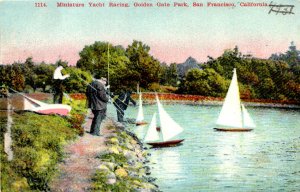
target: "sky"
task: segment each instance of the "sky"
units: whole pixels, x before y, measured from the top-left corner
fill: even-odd
[[[29,57],[33,57],[33,61],[38,62],[54,63],[61,58],[73,66],[79,58],[79,53],[86,45],[90,45],[97,41],[109,42],[115,45],[121,45],[125,48],[135,40],[139,40],[151,47],[150,53],[161,62],[169,64],[173,62],[182,63],[190,56],[201,62],[207,61],[207,56],[218,57],[227,49],[232,49],[237,45],[242,53],[252,55],[259,58],[267,58],[273,53],[285,52],[293,40],[299,50],[300,44],[300,0],[273,0],[273,4],[294,5],[293,14],[277,14],[272,11],[269,15],[270,7],[241,7],[237,1],[214,1],[202,0],[196,1],[188,0],[179,2],[188,2],[190,7],[173,7],[174,0],[167,0],[163,1],[157,0],[122,0],[118,1],[102,0],[93,1],[81,0],[46,0],[47,7],[35,7],[35,3],[41,1],[24,1],[0,0],[0,64],[8,64],[18,61],[22,62]],[[165,2],[170,3],[171,7],[133,7],[134,2],[145,2],[150,3]],[[85,8],[57,8],[57,2],[70,2],[85,3]],[[235,2],[236,7],[207,7],[207,2]],[[132,5],[128,8],[116,8],[108,7],[108,2],[126,2]],[[96,8],[88,7],[88,2],[104,2],[106,7]],[[192,2],[202,2],[205,7],[193,7]],[[272,1],[256,1],[249,2],[264,2],[268,4]]]

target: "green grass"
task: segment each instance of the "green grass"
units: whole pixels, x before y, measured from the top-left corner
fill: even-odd
[[[126,164],[127,162],[127,161],[126,157],[122,154],[108,153],[110,154],[106,154],[99,156],[100,159],[107,162],[112,162],[118,164]]]
[[[92,179],[93,182],[92,185],[91,191],[95,191],[116,192],[126,192],[137,191],[136,188],[140,187],[143,182],[145,182],[143,179],[135,177],[129,176],[127,176],[123,178],[117,177],[116,183],[112,184],[107,184],[107,177],[108,173],[102,171],[96,170],[96,172]]]
[[[70,121],[59,116],[51,115],[40,115],[28,112],[20,114],[13,114],[12,136],[13,144],[12,148],[14,155],[13,161],[7,161],[7,157],[4,151],[3,143],[1,143],[1,190],[10,192],[17,191],[45,191],[49,190],[48,183],[56,171],[56,164],[63,159],[63,147],[66,142],[77,137],[78,131],[72,127]],[[1,140],[5,131],[5,124],[1,123]]]

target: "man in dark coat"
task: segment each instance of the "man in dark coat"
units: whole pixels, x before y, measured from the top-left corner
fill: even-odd
[[[106,93],[105,86],[106,82],[106,78],[100,78],[102,79],[97,79],[92,82],[87,88],[86,93],[88,105],[94,115],[91,126],[90,132],[93,136],[94,135],[100,136],[100,127],[101,123],[106,116],[107,104],[109,100],[109,98]]]
[[[64,85],[63,84],[62,80],[56,79],[54,79],[53,88],[54,95],[53,98],[53,103],[58,104],[56,103],[61,104],[62,104],[63,97],[63,93],[65,89]]]
[[[135,107],[136,103],[131,97],[131,93],[133,92],[129,91],[126,91],[128,92],[122,92],[118,97],[113,103],[115,106],[117,110],[117,114],[118,120],[119,122],[123,122],[124,112],[127,108],[129,104],[129,100],[132,104],[134,104]]]

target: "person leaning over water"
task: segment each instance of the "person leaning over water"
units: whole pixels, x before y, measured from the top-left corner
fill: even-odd
[[[106,117],[107,103],[109,100],[108,94],[107,96],[105,88],[106,82],[106,78],[101,77],[101,79],[95,79],[87,88],[86,93],[88,105],[94,115],[91,126],[90,131],[91,135],[101,136],[100,133],[100,127],[101,123],[105,118]]]
[[[127,108],[129,104],[129,100],[134,106],[136,106],[136,102],[131,98],[132,91],[128,90],[130,91],[122,92],[118,97],[113,103],[115,105],[117,112],[118,121],[120,122],[124,122],[123,118],[124,116],[124,112]]]

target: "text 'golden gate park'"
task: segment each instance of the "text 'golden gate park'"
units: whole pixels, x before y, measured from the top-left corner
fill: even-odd
[[[257,3],[251,2],[240,2],[237,4],[229,2],[210,2],[204,3],[195,1],[195,2],[188,3],[183,1],[184,2],[163,2],[159,1],[155,3],[145,2],[114,2],[112,1],[110,2],[92,1],[90,2],[84,3],[62,2],[57,2],[56,5],[58,7],[89,7],[93,8],[110,7],[117,7],[115,8],[122,7],[174,7],[234,7],[238,6],[243,7],[265,7],[269,6],[268,3],[264,2]]]

